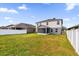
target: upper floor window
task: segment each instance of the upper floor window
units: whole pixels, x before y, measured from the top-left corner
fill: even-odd
[[[45,24],[48,25],[48,22]]]
[[[57,25],[61,24],[59,23],[61,22],[57,21]]]

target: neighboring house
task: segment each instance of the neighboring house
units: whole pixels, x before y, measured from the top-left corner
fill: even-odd
[[[73,26],[67,29],[67,30],[78,29],[79,28],[79,24],[74,26]]]
[[[4,27],[8,28],[6,29],[11,29],[16,26],[12,24]]]
[[[17,24],[13,25],[14,24],[2,27],[0,27],[0,29],[6,29],[19,30],[26,30],[28,34],[29,33],[35,32],[35,26],[30,24],[22,23]]]
[[[7,27],[3,26],[1,26],[0,29],[9,29]]]
[[[54,19],[49,19],[42,21],[36,23],[36,32],[39,33],[52,34],[62,34],[63,21],[64,20],[60,19],[52,18]]]

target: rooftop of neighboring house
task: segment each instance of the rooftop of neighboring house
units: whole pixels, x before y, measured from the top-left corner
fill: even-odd
[[[53,21],[62,21],[63,24],[63,19],[59,19],[53,18],[54,19],[49,19],[37,22],[36,23],[46,22],[50,21],[48,22]]]
[[[9,29],[7,27],[3,26],[1,26],[0,29]]]
[[[68,28],[68,30],[72,29],[76,29],[79,28],[79,24],[77,25],[76,25],[72,27]]]
[[[17,24],[16,23],[15,27],[19,27],[26,28],[24,27],[29,28],[35,28],[35,26],[31,24],[21,23]]]
[[[35,26],[31,24],[21,23],[17,24],[13,24],[5,26],[1,26],[0,28],[8,28],[12,27],[21,28],[35,28]]]
[[[7,25],[6,27],[14,27],[16,25],[13,24],[9,24],[11,25]]]

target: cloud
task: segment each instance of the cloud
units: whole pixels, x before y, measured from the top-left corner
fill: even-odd
[[[7,22],[12,23],[13,23],[13,20],[10,20]]]
[[[37,17],[34,16],[29,16],[34,19],[35,18]]]
[[[11,9],[5,8],[0,8],[0,12],[2,12],[7,13],[5,12],[10,13],[18,13],[15,9]]]
[[[47,5],[51,5],[51,3],[41,3]]]
[[[73,25],[71,24],[67,24],[67,28],[71,27]]]
[[[9,22],[9,23],[13,23],[12,17],[10,17],[7,16],[3,18]]]
[[[64,21],[70,21],[70,19],[68,18],[63,18]]]
[[[79,4],[77,3],[66,3],[65,5],[67,6],[65,10],[69,10],[67,11],[72,10],[77,6],[79,6]]]
[[[7,20],[11,19],[11,17],[4,17],[5,20]]]
[[[79,15],[79,14],[77,15],[78,17]]]
[[[27,10],[28,9],[24,3],[23,5],[18,7],[18,9],[23,10]]]

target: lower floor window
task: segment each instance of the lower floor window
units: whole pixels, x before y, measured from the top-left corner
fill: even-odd
[[[51,32],[53,32],[53,29],[51,29]]]
[[[58,32],[58,29],[55,29],[55,32]]]

